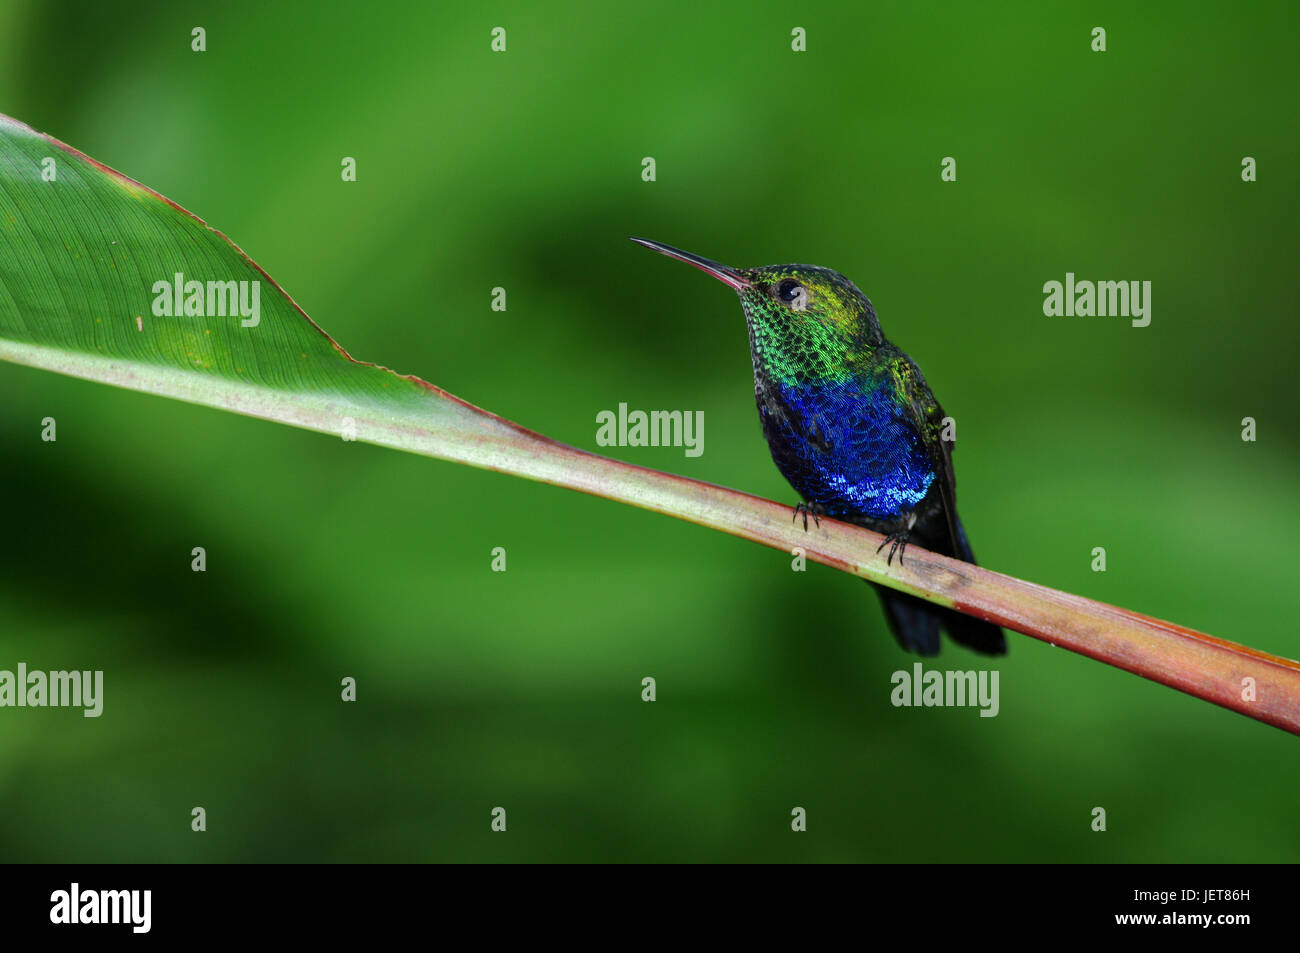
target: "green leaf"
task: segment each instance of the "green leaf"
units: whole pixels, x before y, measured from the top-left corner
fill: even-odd
[[[221,234],[155,192],[23,124],[0,116],[0,359],[568,487],[660,512],[784,550],[802,549],[809,559],[985,618],[1300,734],[1300,665],[1125,610],[1035,585],[909,546],[905,565],[876,555],[882,536],[828,519],[807,530],[791,521],[791,508],[727,489],[615,461],[561,444],[472,406],[420,379],[354,360],[306,316],[283,290]],[[242,290],[241,309],[207,296],[210,282]],[[201,282],[204,314],[186,313],[184,282]]]
[[[0,119],[0,356],[17,362],[335,434],[484,465],[494,460],[473,438],[514,436],[516,430],[418,380],[353,360],[302,312],[279,286],[218,231],[142,185],[9,118]],[[209,282],[213,284],[212,303],[227,316],[186,315],[183,301],[167,301],[177,313],[156,316],[157,290],[179,282],[200,282],[207,311]],[[247,304],[257,303],[257,315],[245,317],[221,295],[228,281],[247,291]]]

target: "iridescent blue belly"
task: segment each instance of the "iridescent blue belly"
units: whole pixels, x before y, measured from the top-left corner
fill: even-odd
[[[774,460],[785,477],[807,502],[819,505],[830,516],[867,516],[885,520],[913,510],[925,497],[936,475],[913,423],[886,390],[861,391],[850,382],[800,386],[772,385],[776,393],[758,394],[758,405],[764,430]]]

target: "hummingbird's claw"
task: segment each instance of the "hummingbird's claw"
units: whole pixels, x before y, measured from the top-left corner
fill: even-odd
[[[887,565],[892,563],[893,556],[897,551],[901,566],[903,563],[903,552],[906,546],[907,540],[905,531],[902,533],[892,533],[885,538],[877,549],[877,554],[883,549],[886,544],[892,544],[887,559]]]
[[[915,514],[908,514],[906,518],[887,534],[876,551],[877,555],[883,549],[886,544],[892,544],[887,559],[887,565],[891,565],[893,557],[896,551],[901,565],[903,565],[905,548],[908,542],[910,531],[916,520]]]
[[[812,515],[816,526],[820,527],[819,515],[824,515],[824,509],[818,504],[809,504],[801,502],[794,507],[794,513],[792,518],[792,522],[797,521],[801,513],[803,517],[803,524],[805,531],[807,531],[808,515]]]

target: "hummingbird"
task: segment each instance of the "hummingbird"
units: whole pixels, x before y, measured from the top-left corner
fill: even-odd
[[[872,303],[851,280],[825,266],[785,264],[743,269],[733,268],[656,241],[632,237],[632,241],[703,271],[737,292],[746,318],[760,425],[774,461],[801,500],[794,509],[794,519],[827,516],[883,533],[890,563],[896,553],[901,563],[908,541],[973,564],[976,560],[957,512],[952,439],[946,439],[944,413],[914,360],[885,338]],[[1005,637],[999,627],[875,583],[891,631],[903,649],[928,657],[939,653],[941,627],[957,643],[989,655],[1006,653]]]

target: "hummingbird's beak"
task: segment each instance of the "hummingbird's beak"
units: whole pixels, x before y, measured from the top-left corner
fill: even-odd
[[[659,242],[640,238],[632,237],[631,240],[643,246],[669,257],[693,266],[709,274],[739,292],[750,287],[750,282],[732,268]]]

